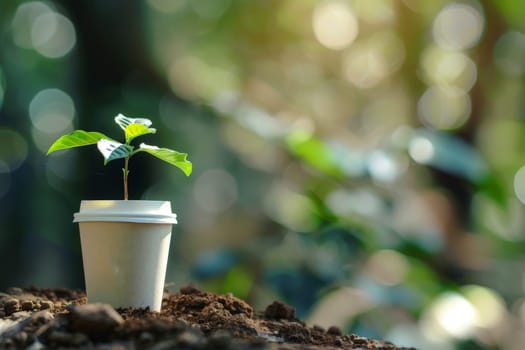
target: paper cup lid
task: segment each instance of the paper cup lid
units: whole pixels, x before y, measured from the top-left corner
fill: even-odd
[[[177,215],[171,212],[171,203],[167,201],[131,200],[87,200],[81,202],[80,208],[79,212],[75,213],[73,222],[93,222],[97,221],[110,222],[125,222],[148,223],[171,224],[177,224]]]

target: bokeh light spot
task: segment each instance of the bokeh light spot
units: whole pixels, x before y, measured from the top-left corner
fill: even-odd
[[[521,202],[525,204],[525,166],[522,166],[516,173],[514,177],[514,190],[517,197]]]
[[[275,183],[266,194],[264,201],[264,208],[269,217],[288,228],[295,231],[307,231],[313,229],[313,223],[312,216],[314,208],[309,198],[292,190],[290,187],[283,183]]]
[[[499,38],[494,47],[493,55],[496,66],[503,72],[511,76],[521,76],[525,71],[525,35],[520,32],[515,32],[511,31],[505,33]]]
[[[22,48],[29,49],[33,49],[32,32],[33,24],[38,17],[45,14],[52,14],[54,13],[53,9],[43,2],[37,1],[32,1],[21,4],[17,9],[12,20],[12,30],[13,40],[16,45]]]
[[[354,85],[359,88],[369,88],[374,86],[380,82],[386,77],[399,69],[403,62],[405,57],[405,51],[403,43],[399,37],[392,33],[384,32],[375,35],[365,41],[354,44],[344,55],[342,63],[343,76]]]
[[[62,134],[73,130],[73,122],[75,115],[75,109],[73,101],[70,96],[61,90],[55,88],[42,90],[35,95],[31,101],[29,107],[29,115],[33,126],[32,133],[34,142],[41,151],[46,152],[52,141]]]
[[[443,8],[435,18],[432,31],[435,42],[442,48],[456,50],[464,50],[475,46],[479,41],[483,32],[484,24],[484,18],[478,9],[466,4],[456,3],[451,3]]]
[[[74,27],[71,21],[66,17],[58,13],[53,12],[42,14],[35,19],[32,26],[31,36],[32,44],[35,50],[43,56],[49,58],[59,58],[70,52],[76,43],[76,35]]]
[[[75,114],[75,108],[72,98],[67,94],[61,90],[52,88],[53,89],[48,89],[42,90],[36,94],[30,103],[29,108],[30,119],[34,127],[43,132],[50,133],[61,133],[71,127]]]
[[[6,128],[0,128],[0,172],[11,172],[17,169],[26,159],[28,152],[28,146],[24,137],[14,130]]]
[[[193,192],[195,200],[201,208],[210,213],[220,213],[225,211],[231,207],[236,201],[238,197],[238,190],[236,181],[231,174],[221,169],[211,169],[199,176],[194,186],[194,192]]]
[[[378,55],[378,52],[369,47],[359,45],[350,52],[345,55],[343,61],[343,76],[356,87],[365,89],[370,88],[378,84],[386,73],[385,62],[382,56]]]
[[[408,270],[408,263],[405,257],[401,254],[392,250],[380,250],[372,255],[367,261],[365,269],[367,273],[380,283],[389,286],[399,285],[406,277]]]
[[[422,318],[422,327],[425,334],[432,338],[436,338],[443,337],[447,338],[465,339],[469,337],[475,329],[477,317],[477,312],[473,305],[464,297],[458,293],[446,292],[439,296],[425,312]]]
[[[476,312],[475,326],[486,329],[490,329],[499,325],[506,315],[506,310],[505,303],[501,296],[491,289],[485,287],[474,285],[469,285],[462,287],[461,292],[474,307]]]
[[[421,62],[425,78],[429,85],[437,85],[449,88],[458,89],[466,93],[471,90],[477,80],[477,66],[471,58],[461,52],[445,50],[436,47],[432,47],[424,51]]]
[[[434,157],[435,153],[434,147],[430,140],[426,138],[422,137],[416,137],[409,143],[409,153],[412,158],[417,162],[423,164],[429,163]]]
[[[365,1],[356,1],[354,2],[358,16],[361,19],[369,23],[385,23],[392,22],[395,18],[395,12],[392,0],[367,0]]]
[[[449,88],[445,88],[437,86],[432,86],[423,95],[418,102],[418,115],[421,121],[425,126],[441,130],[446,130],[459,128],[467,121],[470,116],[471,110],[471,103],[469,95],[458,89]]]
[[[392,182],[398,179],[402,172],[403,168],[396,158],[391,154],[382,150],[378,150],[373,152],[368,159],[368,169],[373,179],[383,182]]]
[[[358,34],[359,30],[358,22],[352,10],[346,2],[338,1],[326,1],[321,3],[315,8],[312,21],[313,29],[317,40],[324,46],[331,49],[338,50],[346,48],[354,41]]]
[[[237,78],[234,71],[230,70],[231,66],[226,67],[221,65],[216,62],[210,63],[200,57],[190,54],[176,58],[171,64],[169,68],[168,78],[171,88],[178,94],[190,99],[197,99],[212,100],[221,92],[227,89],[235,90],[237,86]]]

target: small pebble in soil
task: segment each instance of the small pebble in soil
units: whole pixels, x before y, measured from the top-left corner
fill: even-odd
[[[343,345],[343,341],[341,339],[337,338],[334,341],[334,345],[339,347]]]
[[[122,316],[108,304],[95,303],[93,304],[87,304],[71,307],[70,311],[73,329],[80,332],[84,332],[88,334],[105,333],[109,332],[124,322]]]
[[[9,315],[14,313],[20,310],[20,304],[18,299],[16,299],[12,298],[14,299],[9,299],[4,302],[4,309],[6,314]]]
[[[198,288],[192,285],[190,285],[180,288],[180,293],[183,294],[189,295],[192,294],[197,294],[201,292]]]
[[[48,310],[46,309],[53,310],[54,308],[54,303],[50,301],[45,300],[40,302],[40,309],[43,310]]]
[[[293,307],[289,306],[282,302],[278,301],[274,301],[272,304],[268,305],[264,312],[264,316],[269,319],[286,319],[291,320],[295,319],[295,310]]]
[[[304,344],[310,343],[312,339],[310,330],[304,327],[300,324],[295,322],[291,322],[286,326],[286,330],[284,335],[286,340],[297,343]]]
[[[33,310],[34,306],[34,305],[33,301],[29,300],[26,300],[21,302],[21,309],[25,311],[29,311]]]
[[[342,335],[341,329],[339,327],[335,326],[332,326],[328,328],[327,333],[333,335]]]
[[[53,320],[55,316],[50,312],[48,311],[40,311],[35,313],[31,316],[34,322],[40,324],[44,324]]]

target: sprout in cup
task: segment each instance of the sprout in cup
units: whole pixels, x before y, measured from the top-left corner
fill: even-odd
[[[47,154],[60,150],[89,145],[96,144],[103,156],[105,165],[112,160],[124,158],[123,178],[124,184],[124,199],[128,200],[128,189],[129,161],[132,156],[140,152],[146,152],[182,170],[188,177],[192,171],[192,163],[187,160],[187,154],[178,152],[170,149],[153,146],[142,143],[137,147],[130,144],[135,138],[143,135],[156,133],[156,129],[149,127],[153,124],[149,119],[141,118],[129,118],[121,114],[115,117],[115,122],[124,130],[125,138],[125,143],[121,143],[114,140],[99,132],[89,132],[81,130],[76,130],[57,139],[50,147]]]

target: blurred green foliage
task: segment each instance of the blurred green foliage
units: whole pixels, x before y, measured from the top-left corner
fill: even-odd
[[[161,144],[173,144],[192,155],[195,171],[190,179],[168,171],[144,156],[132,166],[131,198],[170,200],[180,219],[173,238],[167,281],[177,287],[191,282],[221,293],[231,292],[261,308],[276,298],[289,302],[308,323],[324,326],[337,325],[351,331],[425,349],[522,349],[525,320],[524,275],[525,129],[523,100],[525,64],[525,4],[520,0],[491,1],[487,0],[286,0],[4,1],[0,8],[0,287],[29,285],[83,287],[78,230],[70,221],[81,199],[120,198],[120,164],[104,166],[95,152],[64,152],[45,158],[45,152],[55,137],[74,129],[114,131],[113,118],[117,113],[150,118],[167,132],[158,135]]]

